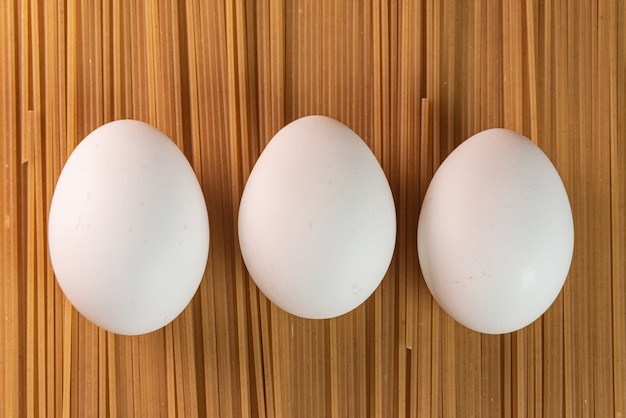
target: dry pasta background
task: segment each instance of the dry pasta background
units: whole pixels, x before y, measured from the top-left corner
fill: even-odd
[[[494,416],[499,417],[626,416],[626,4],[618,0],[502,0],[242,1],[50,1],[6,0],[0,6],[0,110],[2,210],[0,277],[0,415],[6,417],[72,416],[151,417],[317,417]],[[55,182],[71,150],[89,132],[109,120],[131,117],[151,123],[172,138],[188,157],[204,188],[211,225],[211,246],[207,271],[194,300],[179,318],[162,330],[140,337],[117,336],[94,327],[71,307],[56,284],[47,255],[46,232],[47,214]],[[541,319],[519,332],[501,336],[480,335],[455,323],[433,301],[418,270],[415,233],[421,198],[437,165],[464,139],[491,126],[517,130],[535,141],[557,166],[568,191],[574,215],[576,240],[572,269],[560,297]],[[310,113],[334,117],[356,131],[374,151],[390,181],[397,206],[398,232],[396,251],[390,270],[376,293],[356,311],[334,320],[314,321],[292,317],[272,305],[254,286],[243,265],[235,232],[238,204],[248,173],[266,143],[286,123]]]

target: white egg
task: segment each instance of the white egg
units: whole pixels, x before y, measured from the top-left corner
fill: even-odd
[[[428,188],[420,213],[417,238],[420,264],[427,284],[434,298],[445,311],[460,323],[473,330],[490,334],[501,334],[521,329],[539,318],[555,300],[565,282],[572,259],[574,235],[572,213],[566,191],[557,171],[545,154],[532,142],[518,133],[502,129],[490,129],[474,135],[452,152],[436,172]]]
[[[196,292],[204,272],[208,255],[209,231],[207,212],[203,194],[193,170],[183,154],[167,136],[148,124],[131,120],[120,120],[103,125],[89,134],[75,149],[64,166],[55,189],[49,213],[49,248],[51,260],[59,285],[68,299],[82,315],[100,327],[116,333],[130,335],[147,333],[163,327],[181,313]]]
[[[241,201],[239,216],[239,238],[244,261],[253,279],[264,294],[274,303],[287,312],[302,317],[316,319],[335,317],[349,312],[364,302],[378,286],[387,271],[394,251],[396,230],[394,201],[385,174],[367,145],[350,129],[336,120],[322,116],[308,116],[292,122],[277,133],[260,156],[249,177]]]

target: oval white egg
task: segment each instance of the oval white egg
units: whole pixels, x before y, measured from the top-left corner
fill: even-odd
[[[356,308],[374,292],[386,273],[394,251],[396,231],[395,210],[392,194],[384,173],[375,157],[365,143],[350,129],[336,120],[322,116],[308,116],[292,122],[276,134],[259,157],[248,179],[241,201],[239,215],[239,238],[243,258],[251,276],[262,292],[274,303],[287,312],[305,318],[319,319],[339,316]]]
[[[550,307],[564,285],[572,259],[574,238],[572,212],[566,191],[557,171],[545,154],[532,142],[518,133],[503,129],[491,129],[479,133],[462,143],[440,166],[429,185],[420,213],[417,238],[420,265],[428,287],[438,304],[458,322],[473,330],[490,334],[501,334],[521,329],[536,320]]]
[[[194,172],[183,154],[167,136],[150,125],[135,120],[119,120],[104,125],[90,133],[74,150],[67,161],[56,184],[49,215],[49,251],[56,278],[63,292],[75,308],[85,317],[100,327],[116,333],[129,335],[142,334],[161,328],[180,314],[195,294],[204,273],[208,254],[209,229],[207,212],[203,194]]]

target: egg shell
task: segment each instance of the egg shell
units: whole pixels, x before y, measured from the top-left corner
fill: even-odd
[[[73,306],[85,317],[100,327],[116,333],[130,335],[147,333],[162,327],[179,315],[193,297],[203,276],[208,254],[209,230],[207,211],[202,191],[195,175],[184,155],[166,135],[150,125],[135,120],[119,120],[104,125],[90,133],[73,151],[60,174],[51,203],[48,228],[50,258],[60,287]]]
[[[572,212],[566,191],[557,171],[545,154],[532,142],[518,133],[503,129],[491,129],[479,133],[465,141],[447,157],[435,174],[428,188],[420,213],[418,228],[418,249],[421,268],[428,287],[438,304],[458,322],[473,330],[490,334],[501,334],[521,329],[539,318],[550,306],[558,295],[566,279],[572,259],[574,236]]]
[[[239,238],[244,261],[255,283],[271,301],[289,313],[302,317],[316,319],[335,317],[349,312],[364,302],[378,286],[387,271],[394,251],[396,231],[395,210],[392,193],[384,173],[374,155],[357,134],[336,120],[323,116],[308,116],[290,123],[276,134],[262,153],[249,176],[241,201],[239,215]]]

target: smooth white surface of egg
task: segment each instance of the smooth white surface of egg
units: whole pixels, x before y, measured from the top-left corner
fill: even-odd
[[[396,231],[395,208],[391,191],[384,173],[375,157],[365,143],[350,129],[336,120],[322,116],[308,116],[292,122],[277,133],[265,148],[250,174],[241,201],[239,215],[239,240],[244,261],[255,283],[270,300],[289,313],[302,317],[316,319],[335,317],[349,312],[365,301],[374,291],[386,273],[394,251]]]
[[[532,142],[518,133],[502,129],[491,129],[478,133],[464,142],[441,164],[428,188],[420,213],[418,229],[418,249],[421,268],[432,295],[444,310],[460,323],[473,330],[491,334],[507,333],[523,328],[537,319],[548,309],[558,295],[566,279],[572,259],[574,237],[572,213],[566,191],[557,171],[545,154]]]
[[[77,310],[96,325],[116,333],[130,335],[147,333],[163,327],[181,313],[196,292],[203,275],[208,255],[209,237],[208,217],[203,194],[194,172],[183,154],[167,136],[150,125],[135,120],[119,120],[104,125],[90,133],[73,151],[60,174],[51,203],[48,228],[50,257],[57,280],[65,295]]]

